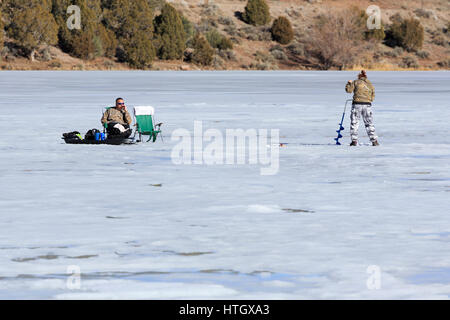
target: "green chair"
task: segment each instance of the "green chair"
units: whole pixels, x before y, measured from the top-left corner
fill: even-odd
[[[139,134],[139,142],[143,141],[142,140],[142,135],[148,135],[149,137],[147,142],[151,141],[156,142],[158,135],[161,134],[161,127],[162,123],[154,124],[154,108],[150,106],[137,106],[133,108],[136,121],[136,130],[135,134]]]
[[[107,122],[103,124],[103,133],[107,134],[106,133],[108,128],[108,124]],[[112,108],[115,108],[113,107],[106,107],[105,110],[106,111]]]

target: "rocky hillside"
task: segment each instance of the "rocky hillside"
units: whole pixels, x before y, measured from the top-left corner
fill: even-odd
[[[271,32],[271,22],[262,26],[253,26],[243,21],[243,15],[247,0],[173,0],[169,3],[191,22],[195,31],[204,35],[216,31],[233,43],[232,49],[217,49],[210,65],[195,64],[186,58],[189,53],[189,44],[183,58],[175,60],[163,60],[156,57],[151,66],[152,70],[289,70],[330,69],[352,69],[363,68],[377,70],[425,70],[450,69],[450,39],[449,24],[450,6],[448,0],[400,0],[396,1],[380,0],[289,0],[267,1],[272,20],[280,16],[285,16],[290,20],[294,33],[294,40],[284,45],[274,41]],[[17,42],[11,38],[6,38],[5,47],[2,51],[1,69],[6,70],[20,69],[85,70],[129,70],[129,65],[121,62],[116,58],[99,57],[87,60],[80,59],[63,52],[56,46],[41,45],[38,50],[35,62],[16,53]],[[383,26],[386,32],[386,39],[361,39],[353,35],[354,26],[347,27],[337,16],[345,20],[351,10],[365,11],[371,4],[380,7]],[[392,41],[391,27],[397,21],[405,20],[410,18],[418,19],[423,29],[423,44],[418,48],[410,48]],[[154,5],[154,14],[158,15],[163,1],[153,1]],[[342,34],[334,36],[333,32]]]

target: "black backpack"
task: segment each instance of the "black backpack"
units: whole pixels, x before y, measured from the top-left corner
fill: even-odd
[[[77,131],[73,131],[75,132],[65,133],[63,135],[63,139],[69,142],[73,142],[82,141],[82,139],[80,133]]]
[[[88,131],[85,135],[85,140],[92,141],[96,140],[95,139],[96,132],[97,133],[102,133],[97,129],[92,129]]]

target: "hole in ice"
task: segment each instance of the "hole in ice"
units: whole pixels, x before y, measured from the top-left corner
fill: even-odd
[[[121,271],[113,271],[86,273],[82,273],[81,277],[88,280],[109,279],[120,279],[129,278],[140,281],[158,282],[167,279],[167,281],[180,280],[184,281],[188,279],[198,281],[199,277],[206,280],[213,280],[220,283],[225,282],[228,284],[233,283],[229,281],[237,282],[235,284],[241,285],[243,281],[289,281],[292,275],[258,270],[245,273],[230,269],[207,269],[205,270],[190,270],[168,271],[139,271],[135,272]],[[65,274],[43,274],[39,275],[31,274],[21,274],[11,277],[0,277],[0,280],[19,279],[64,279],[68,276]],[[305,279],[309,280],[323,276],[318,275],[303,275]],[[308,286],[309,281],[302,283]]]
[[[65,256],[50,254],[46,255],[45,255],[34,257],[16,258],[12,259],[12,261],[17,262],[27,262],[39,260],[55,260],[60,258],[75,259],[88,259],[96,257],[98,257],[98,255],[90,255],[70,256]]]
[[[39,260],[54,260],[59,258],[62,256],[57,255],[50,254],[46,255],[34,257],[22,258],[16,258],[12,259],[12,261],[17,262],[25,262]]]
[[[126,244],[133,247],[139,247],[143,246],[141,245],[136,241],[128,241],[124,243]]]
[[[243,273],[235,270],[229,269],[207,269],[205,270],[200,270],[199,273],[214,274],[219,274],[238,275],[255,276],[265,278],[272,277],[276,275],[276,273],[271,271],[257,270],[247,273]],[[277,274],[280,275],[281,277],[281,274]]]
[[[283,211],[291,213],[316,213],[313,211],[301,209],[297,209],[285,208],[287,209],[282,209]]]
[[[215,253],[213,252],[186,252],[182,253],[176,253],[177,255],[184,256],[194,256],[207,255]]]
[[[162,184],[151,184],[148,186],[157,187],[162,187]]]
[[[248,274],[251,275],[256,275],[266,277],[270,276],[274,274],[274,272],[268,271],[263,271],[258,270],[254,271]]]
[[[26,249],[33,250],[42,249],[42,247],[0,247],[0,250],[11,250]],[[58,246],[54,247],[48,247],[48,249],[66,249],[70,247],[68,246]]]
[[[66,258],[73,259],[88,259],[96,257],[98,257],[98,255],[83,255],[79,256],[69,257]]]
[[[213,254],[215,252],[183,252],[167,251],[167,250],[162,252],[167,253],[169,253],[181,256],[186,256],[188,257],[193,256],[197,256]]]
[[[234,270],[228,269],[208,269],[204,270],[200,270],[199,272],[202,273],[207,273],[222,274],[224,273],[228,274],[232,274],[236,275],[240,273],[239,272]]]

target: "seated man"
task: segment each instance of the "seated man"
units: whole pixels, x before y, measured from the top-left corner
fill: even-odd
[[[119,97],[116,101],[116,106],[107,110],[103,115],[101,122],[104,127],[107,123],[107,129],[108,135],[115,136],[121,136],[127,138],[131,135],[132,131],[130,127],[132,123],[132,118],[128,112],[123,99]]]

